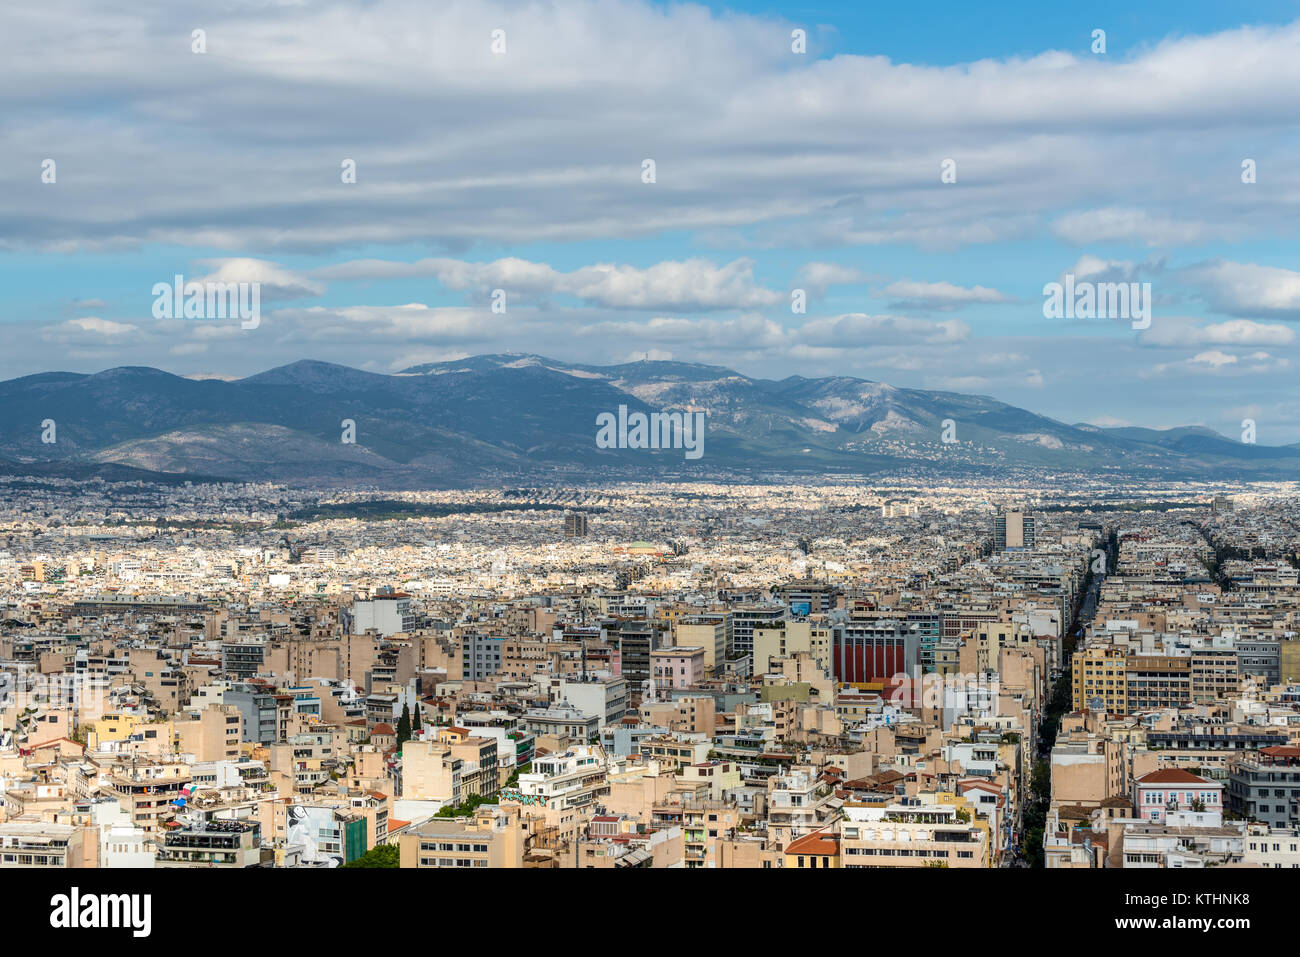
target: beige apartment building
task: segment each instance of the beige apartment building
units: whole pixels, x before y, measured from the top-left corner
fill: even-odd
[[[1237,653],[1235,649],[1192,649],[1190,662],[1191,674],[1191,694],[1193,702],[1210,702],[1233,697],[1238,691],[1239,678]]]
[[[761,675],[773,670],[772,660],[791,657],[799,653],[808,653],[824,672],[830,664],[833,633],[831,627],[824,619],[814,617],[803,621],[786,621],[755,625],[753,639],[753,674]]]
[[[1088,735],[1078,740],[1058,741],[1051,752],[1051,806],[1073,805],[1088,808],[1099,807],[1107,798],[1124,795],[1127,790],[1127,746],[1124,742]]]
[[[1127,703],[1125,713],[1131,714],[1136,712],[1182,706],[1192,700],[1192,662],[1190,657],[1158,655],[1130,655],[1126,661]]]
[[[715,868],[723,866],[724,843],[734,840],[742,823],[742,812],[734,803],[720,800],[708,800],[699,802],[683,803],[682,808],[682,832],[684,848],[684,866],[688,868]]]
[[[227,760],[238,760],[240,756],[240,743],[241,713],[237,707],[226,705],[205,707],[196,717],[188,719],[177,718],[173,723],[176,746],[181,753],[193,755],[196,762]]]
[[[674,644],[680,646],[690,646],[701,647],[704,651],[704,667],[709,674],[715,674],[724,669],[726,658],[726,623],[724,614],[704,617],[698,616],[682,617],[673,621]]]
[[[970,821],[962,821],[955,806],[936,805],[920,807],[889,806],[885,808],[846,804],[843,817],[838,823],[841,867],[847,868],[925,867],[984,868],[992,866],[986,831]]]
[[[438,729],[438,743],[447,747],[453,757],[461,761],[461,780],[462,800],[471,797],[490,797],[498,792],[500,781],[498,770],[498,747],[496,738],[474,736],[471,731],[463,728],[453,727]]]
[[[85,828],[41,821],[10,821],[0,824],[0,868],[77,868],[86,866],[84,835],[92,832]]]
[[[445,819],[434,819],[401,834],[398,839],[400,868],[459,868],[523,868],[525,829],[517,808],[503,808],[499,806],[480,806],[472,817]]]
[[[179,795],[180,789],[191,781],[188,765],[174,763],[150,765],[136,768],[123,768],[113,771],[108,777],[108,792],[114,796],[128,814],[131,822],[149,834],[157,833],[162,823],[175,817],[175,807],[171,804]]]
[[[713,737],[717,726],[716,702],[711,695],[688,695],[675,696],[671,701],[643,703],[640,708],[640,718],[646,724],[666,727],[673,732],[700,734]]]
[[[464,761],[453,754],[450,745],[431,740],[405,742],[402,749],[401,782],[401,797],[410,800],[438,801],[459,805],[464,799],[462,776]]]

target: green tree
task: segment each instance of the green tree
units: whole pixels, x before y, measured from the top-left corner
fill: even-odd
[[[343,865],[344,868],[398,868],[400,855],[398,845],[378,845],[360,857]]]
[[[422,729],[422,720],[419,702],[417,700],[412,717],[412,726],[411,730],[413,735]]]
[[[400,752],[405,741],[410,740],[412,729],[410,711],[408,705],[404,704],[401,716],[397,726],[396,739],[396,748]]]

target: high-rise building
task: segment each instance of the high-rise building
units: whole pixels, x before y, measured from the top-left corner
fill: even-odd
[[[564,538],[585,537],[588,535],[588,520],[585,514],[575,512],[566,514],[564,522]]]
[[[753,640],[755,626],[782,621],[787,615],[787,608],[782,605],[750,605],[733,608],[731,616],[731,633],[729,637],[729,656],[734,657],[752,654],[754,649]]]
[[[1035,519],[1019,509],[1010,509],[996,516],[994,520],[994,551],[1004,551],[1010,549],[1033,548],[1035,543]]]

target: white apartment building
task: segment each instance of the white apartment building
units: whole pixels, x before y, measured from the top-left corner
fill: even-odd
[[[559,754],[548,754],[533,761],[531,772],[519,776],[519,791],[525,803],[537,803],[556,810],[585,807],[609,792],[608,776],[610,763],[603,748],[598,745],[580,745]]]

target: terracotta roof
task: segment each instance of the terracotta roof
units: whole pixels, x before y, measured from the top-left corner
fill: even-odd
[[[1168,784],[1176,784],[1181,785],[1186,784],[1213,785],[1217,787],[1222,787],[1222,785],[1205,779],[1181,769],[1163,769],[1148,773],[1137,779],[1137,784],[1153,784],[1157,785]]]
[[[391,724],[380,722],[375,725],[372,730],[372,734],[387,735],[391,735],[397,733]]]
[[[816,832],[799,838],[789,844],[784,853],[788,855],[810,855],[837,856],[839,852],[839,839],[838,835],[821,832]]]
[[[1275,745],[1259,749],[1259,753],[1268,755],[1272,757],[1300,757],[1300,747]]]

